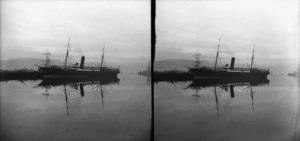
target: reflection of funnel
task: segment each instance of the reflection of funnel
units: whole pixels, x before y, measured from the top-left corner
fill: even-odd
[[[230,85],[230,90],[231,98],[234,98],[235,97],[234,92],[233,85]]]
[[[80,94],[83,98],[84,96],[84,91],[83,84],[80,84]]]

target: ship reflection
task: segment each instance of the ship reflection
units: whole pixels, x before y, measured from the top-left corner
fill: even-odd
[[[44,95],[49,98],[50,94],[49,90],[53,88],[56,88],[63,87],[63,91],[66,104],[67,115],[69,115],[69,95],[67,90],[67,86],[77,91],[79,87],[80,96],[82,99],[85,95],[84,87],[87,86],[91,86],[93,90],[100,91],[101,101],[102,107],[104,110],[104,87],[108,85],[120,84],[119,83],[119,79],[117,78],[108,79],[90,78],[67,78],[69,79],[63,78],[48,78],[46,79],[42,79],[44,80],[35,87],[46,89],[45,90],[45,92],[41,94]]]
[[[226,92],[230,91],[230,95],[231,99],[235,98],[234,87],[244,87],[243,91],[244,90],[247,90],[245,91],[250,92],[251,101],[252,105],[252,109],[254,112],[254,87],[257,87],[267,85],[269,84],[269,80],[267,79],[252,80],[242,79],[197,79],[199,80],[195,80],[186,88],[184,89],[191,89],[195,91],[195,94],[192,94],[192,96],[200,97],[201,91],[202,89],[206,89],[213,88],[214,98],[215,96],[215,102],[216,106],[217,116],[220,117],[219,108],[219,103],[220,101],[219,96],[217,91],[217,87],[221,88],[221,89],[226,91]]]
[[[40,87],[51,87],[63,85],[70,85],[77,86],[81,84],[84,85],[97,85],[95,84],[102,85],[106,85],[117,84],[119,83],[119,79],[118,78],[104,79],[88,77],[84,77],[80,78],[73,77],[71,78],[44,78],[42,82],[39,84],[37,85]]]

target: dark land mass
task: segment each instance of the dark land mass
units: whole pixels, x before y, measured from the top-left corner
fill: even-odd
[[[155,71],[154,74],[154,82],[156,83],[166,81],[164,82],[168,82],[185,81],[189,81],[193,80],[193,75],[190,73],[186,71],[178,70],[171,70],[169,71]]]
[[[21,69],[17,70],[0,70],[0,74],[1,78],[0,81],[5,81],[16,80],[20,81],[31,80],[38,80],[43,78],[43,73],[39,71],[30,69]]]

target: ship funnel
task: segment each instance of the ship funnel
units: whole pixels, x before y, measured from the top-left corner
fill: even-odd
[[[85,56],[82,56],[81,59],[80,67],[82,70],[84,66]]]
[[[234,68],[235,59],[236,58],[232,57],[230,66],[230,70],[233,70]]]

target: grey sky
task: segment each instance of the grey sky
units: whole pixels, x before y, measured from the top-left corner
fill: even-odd
[[[171,1],[159,0],[157,3],[157,21],[156,25],[157,31],[157,52],[156,57],[158,60],[163,59],[194,59],[192,55],[199,51],[202,55],[202,59],[213,60],[215,56],[217,48],[218,40],[221,36],[221,45],[220,62],[224,64],[230,62],[230,57],[235,56],[237,63],[245,64],[250,62],[253,45],[255,43],[255,57],[256,65],[268,67],[275,64],[285,64],[294,68],[298,61],[299,51],[299,5],[298,1],[283,0],[267,1],[245,1],[247,0],[231,1]]]
[[[71,37],[71,58],[80,59],[79,55],[85,55],[87,61],[94,61],[99,58],[105,41],[105,55],[107,63],[122,62],[120,63],[136,62],[145,62],[145,67],[150,58],[150,2],[147,0],[142,1],[138,0],[92,1],[45,1],[30,0],[26,1],[1,1],[1,59],[5,60],[15,58],[44,58],[42,53],[48,50],[52,53],[52,58],[63,60],[65,54],[68,38]]]

